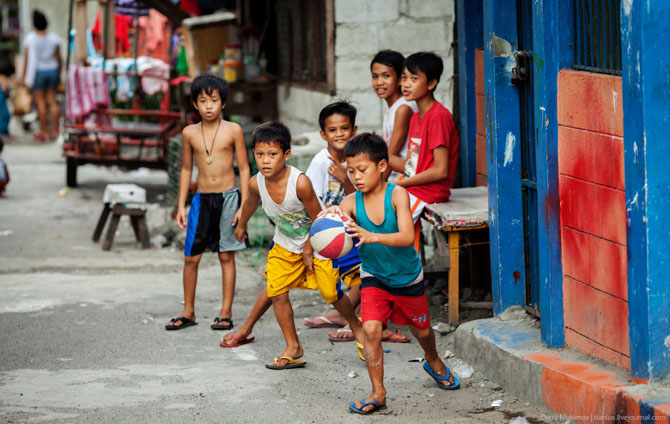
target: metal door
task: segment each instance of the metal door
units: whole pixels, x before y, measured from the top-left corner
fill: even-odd
[[[520,99],[520,142],[522,165],[521,179],[524,227],[524,247],[526,298],[526,309],[531,313],[539,317],[539,275],[538,252],[538,222],[536,152],[536,143],[537,137],[534,120],[534,96],[532,42],[532,2],[525,0],[517,0],[517,6],[518,50],[515,54],[517,64],[514,81],[519,89]]]

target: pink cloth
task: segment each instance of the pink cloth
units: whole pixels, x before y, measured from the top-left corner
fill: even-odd
[[[70,65],[67,76],[68,80],[66,102],[66,115],[68,119],[73,120],[86,116],[98,106],[109,106],[110,101],[106,77],[102,69],[75,65]]]

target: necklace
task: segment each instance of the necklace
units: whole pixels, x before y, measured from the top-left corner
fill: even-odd
[[[212,141],[210,149],[208,150],[205,139],[203,122],[201,122],[201,131],[203,142],[204,147],[205,147],[207,157],[206,159],[206,163],[210,165],[213,161],[212,155],[213,151],[213,147],[215,142],[219,127],[220,127],[221,120],[220,118]]]

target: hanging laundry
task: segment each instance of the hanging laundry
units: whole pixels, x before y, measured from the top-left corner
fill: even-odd
[[[86,116],[98,106],[109,106],[110,102],[106,78],[102,68],[70,65],[68,69],[68,89],[66,93],[66,115],[68,119],[73,120]]]
[[[143,2],[135,0],[115,0],[115,5],[116,13],[132,17],[137,16],[148,16],[150,8],[146,6]]]
[[[132,17],[123,15],[116,14],[114,18],[116,31],[115,38],[115,50],[117,56],[124,56],[130,49],[129,34],[132,23]],[[102,37],[102,28],[100,18],[100,13],[98,12],[91,32],[95,48],[99,50],[103,48]]]
[[[142,56],[137,59],[137,68],[141,78],[142,89],[145,94],[152,95],[158,93],[162,93],[167,92],[170,69],[168,64],[160,60],[154,58]]]
[[[135,88],[135,60],[131,58],[114,58],[116,59],[105,61],[105,73],[115,76],[108,79],[108,84],[109,90],[115,90],[115,100],[118,102],[124,102],[130,100],[133,96]]]
[[[138,19],[140,31],[139,36],[140,55],[153,57],[161,60],[167,62],[169,61],[169,53],[171,29],[167,18],[155,9],[151,9],[148,17],[142,17]]]

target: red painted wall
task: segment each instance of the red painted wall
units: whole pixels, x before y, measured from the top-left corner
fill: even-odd
[[[475,82],[476,104],[476,186],[487,186],[487,168],[486,145],[486,127],[485,104],[485,90],[484,67],[484,52],[482,48],[475,50]]]
[[[562,250],[565,328],[566,344],[618,366],[630,369],[628,325],[626,234],[622,91],[621,77],[563,69],[558,75],[559,175],[560,211],[562,231]]]

